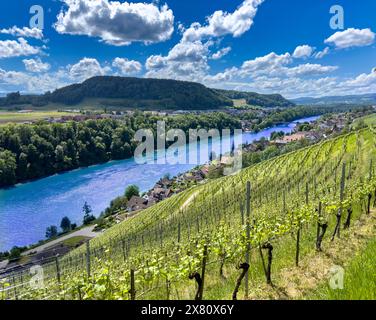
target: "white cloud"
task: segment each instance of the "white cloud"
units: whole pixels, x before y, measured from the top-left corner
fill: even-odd
[[[26,70],[31,72],[38,73],[46,72],[50,69],[50,65],[47,63],[43,63],[40,58],[36,58],[38,59],[26,59],[22,60],[25,66]]]
[[[204,44],[200,41],[196,41],[191,43],[187,42],[180,42],[171,49],[167,56],[155,55],[149,57],[146,62],[146,67],[148,71],[146,75],[147,77],[166,78],[185,80],[200,81],[205,75],[209,68],[208,64],[207,64],[209,52],[209,48],[212,44],[210,41]]]
[[[0,41],[0,58],[7,58],[12,57],[27,56],[37,54],[41,52],[40,48],[29,45],[27,41],[23,38],[19,38],[18,40],[8,40]]]
[[[112,66],[120,70],[120,73],[123,75],[138,73],[142,70],[142,66],[140,62],[133,60],[129,60],[124,58],[120,58],[118,57],[116,58],[115,58],[112,64]]]
[[[102,67],[99,62],[95,59],[91,58],[86,58],[86,57],[82,59],[77,63],[71,66],[68,66],[69,74],[69,76],[72,80],[77,81],[83,81],[89,78],[96,76],[101,76],[106,75],[109,71],[110,73],[110,68],[108,67]]]
[[[214,38],[230,35],[237,38],[250,29],[253,24],[255,16],[257,12],[258,6],[262,4],[264,0],[245,0],[234,12],[228,13],[221,10],[215,12],[207,18],[206,26],[196,22],[186,29],[181,24],[179,30],[183,33],[182,38],[179,43],[174,46],[166,56],[158,55],[153,55],[148,58],[145,65],[148,71],[146,77],[169,78],[182,80],[201,81],[206,76],[209,69],[208,59],[219,59],[230,51],[230,48],[225,48],[213,54],[210,49],[214,44]]]
[[[97,37],[108,44],[120,46],[124,45],[128,45],[133,42],[153,43],[168,40],[171,36],[174,30],[174,16],[172,11],[165,5],[159,8],[156,4],[138,3],[133,3],[104,0],[63,0],[68,6],[67,11],[61,11],[54,26],[57,31],[62,34],[81,35],[86,35],[92,37]]]
[[[37,74],[31,75],[23,72],[11,71],[6,71],[0,68],[0,80],[1,90],[6,91],[18,91],[30,93],[43,93],[47,91],[51,91],[55,89],[66,85],[70,83],[67,79],[67,75],[66,72],[61,72],[59,71],[52,74],[45,73],[36,75]]]
[[[225,56],[232,50],[231,47],[225,47],[227,48],[223,48],[216,52],[217,53],[212,54],[211,59],[216,60],[218,60]]]
[[[264,0],[246,0],[232,13],[228,13],[221,10],[215,12],[207,18],[207,23],[204,27],[199,23],[194,23],[184,32],[182,41],[187,41],[189,42],[201,40],[212,37],[221,37],[227,35],[231,35],[238,38],[240,36],[250,29],[254,22],[254,18],[257,12],[258,7],[262,4]]]
[[[375,33],[370,30],[369,28],[365,29],[358,29],[350,28],[344,31],[337,32],[325,40],[325,43],[334,45],[338,48],[341,49],[353,47],[359,47],[368,46],[374,43],[375,37]]]
[[[307,58],[311,57],[315,49],[308,45],[301,45],[296,48],[293,54],[293,57],[296,58]]]
[[[312,76],[324,74],[337,70],[339,68],[336,66],[325,66],[318,64],[314,64],[306,63],[308,64],[297,65],[299,66],[288,68],[281,68],[281,70],[277,70],[277,71],[280,75],[284,75],[288,77],[295,77]]]
[[[320,59],[329,54],[330,50],[329,47],[326,47],[325,49],[316,53],[315,56],[316,59]]]
[[[4,34],[8,34],[17,37],[32,38],[39,39],[39,40],[43,39],[43,32],[41,29],[35,28],[30,28],[26,27],[20,28],[16,26],[6,29],[2,29],[1,28],[0,33]]]
[[[305,93],[310,95],[328,93],[337,86],[337,78],[333,77],[324,76],[338,69],[338,66],[328,66],[308,63],[304,64],[293,65],[294,59],[290,53],[278,54],[272,52],[267,55],[250,60],[245,61],[240,67],[233,67],[214,75],[206,75],[203,81],[207,86],[231,89],[254,91],[262,93],[281,93],[290,97]]]
[[[243,77],[251,75],[262,74],[272,72],[284,65],[290,64],[292,61],[291,54],[287,53],[279,55],[273,52],[267,55],[250,60],[244,62],[240,70],[240,73]]]
[[[348,80],[343,84],[349,87],[358,87],[356,88],[363,87],[368,87],[374,84],[376,84],[376,73],[374,72],[370,72],[372,73],[366,74],[365,73],[358,75],[356,78]]]

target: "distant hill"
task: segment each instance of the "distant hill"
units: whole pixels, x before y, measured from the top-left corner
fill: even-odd
[[[306,105],[312,105],[335,104],[340,104],[338,103],[347,104],[376,104],[376,94],[366,94],[362,95],[358,95],[336,96],[327,96],[318,98],[306,97],[291,100],[297,104]]]
[[[279,107],[283,108],[292,107],[296,105],[294,103],[286,99],[280,94],[268,94],[268,95],[251,92],[246,92],[231,90],[222,90],[216,89],[215,91],[227,98],[234,99],[246,99],[247,104],[267,108]]]
[[[110,101],[112,106],[128,108],[163,109],[215,109],[233,105],[232,100],[223,96],[199,83],[172,80],[137,78],[118,77],[110,76],[100,76],[91,78],[79,84],[73,84],[39,96],[21,96],[16,93],[11,94],[9,98],[1,98],[0,105],[11,104],[26,104],[28,102],[34,106],[42,106],[51,103],[62,104],[72,106],[79,104],[87,99],[103,101],[104,106]]]
[[[0,98],[0,106],[16,108],[38,107],[62,105],[73,106],[111,107],[120,108],[158,109],[183,110],[200,110],[219,109],[225,107],[232,107],[235,99],[245,99],[248,104],[265,108],[276,107],[289,107],[295,105],[278,94],[272,95],[263,95],[255,93],[210,89],[201,84],[193,82],[159,79],[138,78],[107,76],[97,76],[78,84],[73,84],[42,95],[21,95],[17,92],[7,94],[5,98]]]

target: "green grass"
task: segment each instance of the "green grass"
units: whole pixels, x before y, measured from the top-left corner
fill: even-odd
[[[357,128],[360,125],[364,123],[365,125],[370,126],[375,126],[376,124],[376,114],[372,114],[370,115],[356,119],[352,125],[353,128]]]
[[[81,244],[85,241],[90,239],[84,236],[75,236],[70,238],[69,238],[63,241],[62,242],[63,245],[73,248]]]
[[[376,300],[376,238],[369,242],[365,250],[358,253],[355,258],[352,259],[349,265],[345,268],[343,289],[332,289],[327,282],[318,289],[316,293],[312,297],[313,299],[328,300]]]
[[[4,125],[8,123],[21,123],[30,121],[34,121],[46,119],[51,118],[59,118],[65,115],[72,115],[69,113],[67,113],[55,111],[36,111],[28,113],[10,112],[0,112],[0,125]]]

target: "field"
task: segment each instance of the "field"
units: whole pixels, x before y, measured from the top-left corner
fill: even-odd
[[[346,263],[361,251],[366,241],[374,237],[374,214],[372,210],[376,185],[375,169],[376,159],[376,134],[372,127],[349,133],[304,149],[266,161],[243,170],[238,174],[218,179],[188,190],[162,202],[117,225],[89,243],[64,257],[44,266],[45,288],[30,289],[27,272],[14,274],[2,279],[3,291],[0,283],[0,298],[11,299],[233,299],[301,299],[312,293],[315,287],[326,281],[325,276],[332,263]],[[359,234],[360,220],[368,229],[358,244],[354,235]],[[336,260],[322,260],[333,250],[336,254]],[[321,267],[318,261],[327,261]],[[310,278],[306,274],[316,275]],[[313,281],[307,282],[307,277]]]
[[[0,125],[3,125],[9,123],[22,123],[32,121],[42,120],[52,118],[59,118],[65,115],[69,115],[71,114],[62,112],[54,111],[35,111],[26,113],[14,112],[1,112],[0,110]]]

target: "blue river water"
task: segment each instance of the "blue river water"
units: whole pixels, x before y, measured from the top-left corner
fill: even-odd
[[[93,213],[97,216],[108,206],[111,200],[124,193],[127,186],[135,184],[143,191],[150,190],[160,178],[167,174],[174,176],[194,168],[196,164],[137,164],[134,158],[125,160],[113,161],[108,163],[75,170],[62,174],[52,176],[35,181],[17,185],[8,189],[0,189],[0,251],[8,250],[14,246],[23,246],[33,244],[44,238],[46,228],[51,225],[59,226],[62,217],[67,216],[74,222],[80,225],[83,217],[82,208],[85,201],[93,208]],[[285,125],[281,125],[266,129],[256,133],[243,133],[242,143],[250,143],[263,137],[269,138],[272,132],[279,131],[291,133],[295,127],[297,122],[312,122],[319,117],[310,117],[295,121]]]

